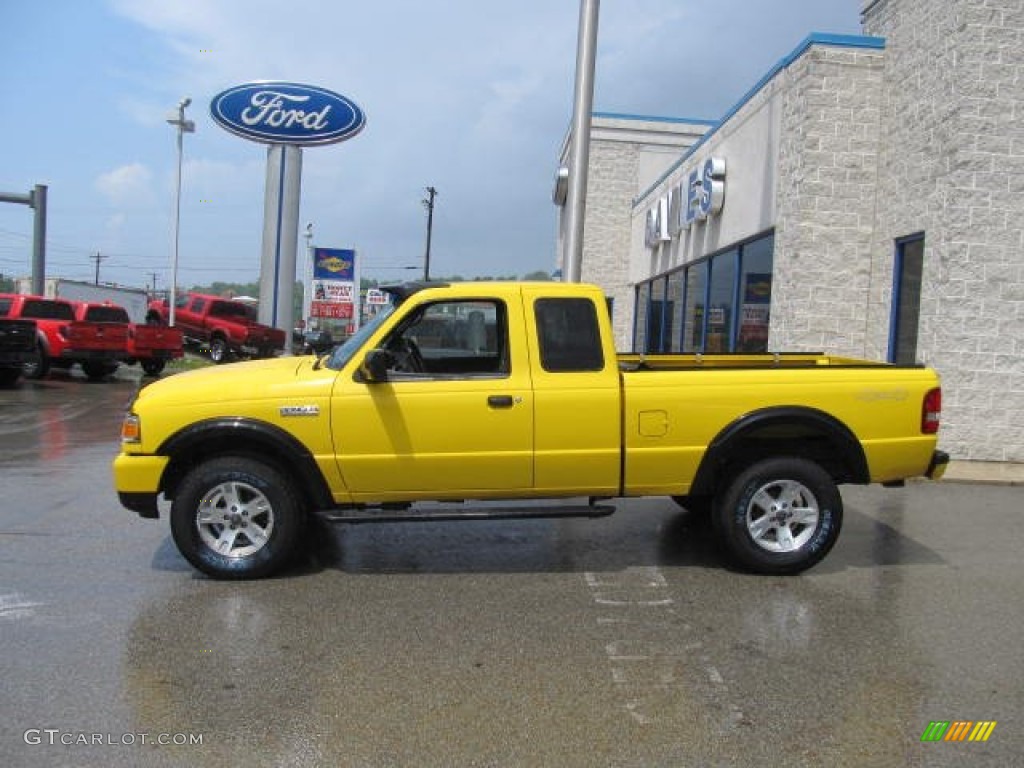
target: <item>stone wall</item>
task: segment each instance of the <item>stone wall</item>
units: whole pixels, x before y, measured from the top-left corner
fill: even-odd
[[[782,80],[782,135],[778,159],[777,214],[769,349],[792,351],[823,351],[860,357],[865,353],[866,301],[871,275],[871,249],[877,167],[883,51],[878,49],[814,45],[777,77]]]
[[[893,274],[894,239],[923,231],[925,248],[918,347],[918,359],[936,368],[944,380],[942,444],[956,459],[1024,462],[1024,186],[1024,5],[1018,0],[878,0],[864,5],[865,33],[886,37],[877,209],[871,253],[872,268],[867,353],[881,357],[887,353]]]

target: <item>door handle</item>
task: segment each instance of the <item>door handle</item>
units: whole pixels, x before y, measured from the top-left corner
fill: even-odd
[[[512,396],[504,395],[492,395],[488,397],[488,405],[493,408],[510,408],[514,405],[514,400]]]

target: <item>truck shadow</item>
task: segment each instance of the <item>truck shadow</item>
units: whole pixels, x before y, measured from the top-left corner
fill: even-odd
[[[736,570],[720,550],[708,517],[678,509],[671,501],[653,499],[633,502],[610,517],[598,519],[563,519],[336,524],[311,523],[305,548],[294,564],[276,578],[290,579],[328,571],[356,574],[565,573],[612,572],[640,566],[659,566],[732,572]],[[902,533],[897,527],[848,506],[840,539],[831,553],[808,573],[822,575],[899,565],[937,564],[944,561],[938,554]],[[168,536],[153,556],[152,566],[155,570],[185,572],[192,570]],[[193,571],[195,579],[203,580],[207,577]],[[878,509],[883,515],[894,510]]]

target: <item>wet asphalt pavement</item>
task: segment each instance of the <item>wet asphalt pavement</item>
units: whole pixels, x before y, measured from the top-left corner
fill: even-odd
[[[175,551],[166,520],[146,521],[119,507],[109,475],[122,411],[136,384],[126,379],[97,384],[63,376],[0,392],[0,766],[1007,766],[1024,764],[1024,569],[1021,558],[1024,488],[916,482],[901,490],[843,487],[847,515],[838,545],[822,564],[798,578],[765,578],[730,571],[715,551],[706,528],[665,498],[617,503],[617,514],[601,520],[418,523],[326,529],[301,564],[280,579],[218,584],[195,573]],[[997,721],[987,742],[920,742],[930,721]]]

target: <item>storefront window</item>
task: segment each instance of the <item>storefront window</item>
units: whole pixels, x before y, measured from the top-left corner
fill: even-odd
[[[664,350],[669,353],[679,353],[681,349],[681,329],[683,324],[684,298],[684,273],[681,269],[669,275],[668,280],[666,299],[666,318],[664,336]]]
[[[664,351],[663,324],[665,313],[665,278],[658,278],[651,282],[650,301],[650,307],[648,313],[648,325],[646,347],[643,351],[652,354],[657,354]]]
[[[683,342],[683,353],[690,353],[703,351],[704,343],[704,311],[708,262],[703,262],[690,267],[686,271],[686,295],[684,315]]]
[[[639,285],[638,284],[633,349],[642,353],[762,353],[767,351],[769,329],[774,237],[770,234]]]
[[[774,241],[773,234],[743,246],[741,253],[741,264],[739,329],[735,351],[741,353],[762,353],[767,351],[770,322],[770,307]]]
[[[637,286],[635,307],[633,351],[643,353],[646,348],[650,291],[651,284],[647,282]]]
[[[890,329],[889,361],[901,365],[912,365],[916,363],[916,352],[920,309],[921,287],[923,269],[924,235],[917,235],[897,241],[891,331]]]
[[[733,351],[732,346],[733,310],[735,306],[735,294],[738,251],[730,251],[714,257],[711,261],[711,289],[704,351],[709,354],[721,354]]]

